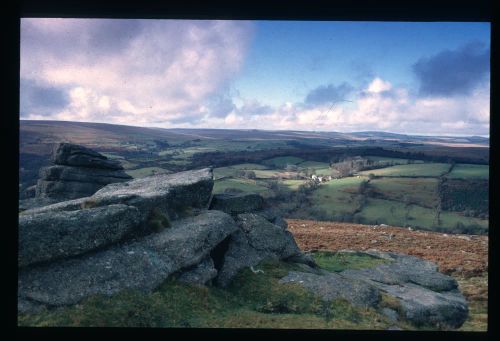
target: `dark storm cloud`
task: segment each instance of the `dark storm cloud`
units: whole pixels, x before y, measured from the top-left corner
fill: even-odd
[[[413,70],[420,83],[419,94],[422,96],[444,96],[463,95],[468,94],[489,75],[490,65],[490,49],[479,43],[470,43],[456,50],[446,50],[427,58],[421,58],[418,62],[413,65]]]
[[[65,90],[50,86],[36,84],[36,81],[21,79],[20,84],[20,114],[23,116],[30,113],[38,115],[51,115],[55,110],[65,108],[69,103],[69,98]]]
[[[312,90],[308,94],[305,99],[305,104],[310,105],[319,105],[333,102],[341,100],[345,100],[348,94],[352,92],[355,89],[349,84],[345,82],[337,86],[331,84],[324,86],[320,86]]]
[[[21,48],[25,53],[28,58],[31,55],[41,58],[46,58],[48,55],[38,55],[41,53],[47,53],[60,60],[77,60],[86,55],[91,55],[93,61],[98,62],[100,56],[113,55],[125,50],[133,39],[142,32],[144,25],[142,20],[130,20],[118,19],[110,20],[88,19],[65,19],[64,22],[53,21],[40,27],[40,22],[27,20],[22,20],[21,31]]]

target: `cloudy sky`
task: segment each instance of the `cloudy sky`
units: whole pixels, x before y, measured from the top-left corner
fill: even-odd
[[[274,129],[333,131],[343,132],[373,130],[414,134],[489,135],[490,59],[490,23],[303,22],[299,21],[208,21],[174,20],[72,19],[25,19],[21,19],[20,119],[62,120],[110,123],[156,127]]]

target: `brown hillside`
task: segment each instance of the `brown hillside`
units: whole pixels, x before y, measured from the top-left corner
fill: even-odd
[[[435,262],[444,273],[468,277],[478,275],[488,270],[488,236],[456,235],[406,229],[401,227],[364,225],[348,223],[326,222],[288,219],[289,229],[294,236],[300,248],[305,251],[324,250],[334,250],[351,249],[356,250],[377,249],[383,251],[399,252],[420,257]]]

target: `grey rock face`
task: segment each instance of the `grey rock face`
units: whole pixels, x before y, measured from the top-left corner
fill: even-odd
[[[25,199],[34,198],[36,194],[36,185],[34,185],[29,187],[24,190],[23,196]]]
[[[417,325],[427,325],[442,326],[454,328],[458,328],[466,321],[468,314],[468,309],[467,304],[463,296],[457,289],[443,292],[436,292],[411,283],[407,283],[403,285],[386,285],[382,284],[378,285],[380,289],[390,295],[399,299],[403,313],[405,319]]]
[[[290,271],[288,275],[279,280],[280,283],[296,283],[308,289],[326,301],[331,301],[337,299],[344,299],[356,306],[371,307],[375,307],[378,303],[380,299],[380,293],[375,287],[357,279],[350,279],[334,273],[325,273],[321,275],[310,273]]]
[[[269,222],[264,218],[257,214],[250,213],[237,215],[237,222],[240,229],[231,236],[229,246],[224,258],[223,264],[216,279],[217,285],[224,287],[228,286],[233,277],[243,268],[256,265],[261,261],[265,259],[287,259],[301,253],[291,233]]]
[[[340,273],[342,276],[359,279],[398,299],[401,306],[404,318],[418,325],[436,325],[458,328],[464,323],[468,315],[468,309],[466,300],[458,290],[456,279],[438,272],[436,264],[411,256],[392,253],[370,252],[371,255],[378,255],[382,258],[394,260],[389,264],[383,264],[373,268],[357,270],[346,270]]]
[[[64,181],[49,181],[40,179],[37,181],[36,196],[38,198],[49,198],[61,200],[66,200],[79,198],[91,195],[104,186],[98,183],[88,182]]]
[[[61,165],[95,168],[118,170],[124,169],[119,162],[113,160],[109,160],[101,154],[84,146],[67,143],[61,143],[55,151],[53,155],[54,164]]]
[[[424,287],[434,291],[449,291],[457,288],[458,284],[454,278],[438,272],[437,266],[433,263],[413,256],[391,253],[385,253],[392,258],[393,262],[386,264],[382,264],[376,267],[358,270],[345,270],[342,274],[359,277],[361,276],[372,281],[389,285],[401,285],[410,282]],[[371,255],[378,255],[372,252]]]
[[[69,166],[55,165],[53,166],[45,167],[40,170],[40,178],[51,181],[62,181],[85,182],[89,182],[104,185],[111,183],[127,181],[133,178],[121,170],[111,170],[96,168],[89,168]]]
[[[75,199],[59,202],[57,200],[48,198],[43,198],[35,199],[43,202],[41,203],[47,203],[44,205],[32,205],[34,206],[20,213],[21,215],[47,212],[66,211],[73,211],[77,210],[82,209],[85,202],[90,201],[90,197],[81,198]]]
[[[254,212],[254,213],[258,214],[263,217],[270,222],[276,225],[282,227],[285,231],[288,227],[287,223],[280,215],[278,211],[272,208],[267,208],[262,210]]]
[[[63,143],[58,146],[53,155],[53,161],[56,165],[45,167],[41,169],[39,174],[40,178],[37,183],[35,193],[35,198],[48,198],[60,200],[66,200],[89,196],[106,185],[111,183],[127,181],[133,179],[123,171],[123,167],[116,161],[109,160],[103,155],[85,147],[72,144]]]
[[[50,198],[30,198],[28,199],[23,199],[19,200],[19,212],[35,209],[53,204],[59,202],[59,200]]]
[[[393,322],[397,322],[399,320],[399,316],[397,312],[397,311],[394,310],[389,308],[384,308],[381,310],[382,314],[383,314]]]
[[[212,169],[206,167],[205,169],[181,172],[173,174],[161,174],[133,180],[127,182],[110,184],[101,189],[89,198],[98,203],[99,206],[120,203],[138,207],[141,213],[143,220],[147,218],[153,208],[159,209],[173,219],[182,216],[182,213],[191,208],[207,208],[213,187],[213,178]]]
[[[198,264],[190,268],[185,271],[178,277],[178,281],[183,283],[203,285],[205,284],[217,276],[217,271],[214,266],[214,263],[211,257],[207,257]]]
[[[264,203],[264,199],[260,195],[252,193],[244,193],[232,194],[225,193],[221,194],[216,194],[213,196],[210,209],[219,210],[225,212],[229,214],[237,214],[251,212],[262,209]]]
[[[223,240],[237,229],[235,222],[229,215],[218,211],[208,211],[197,216],[176,221],[172,227],[161,232],[147,236],[139,240],[112,246],[105,250],[95,253],[89,253],[73,258],[53,262],[49,264],[31,268],[20,269],[18,280],[18,290],[19,300],[26,300],[46,305],[53,306],[73,304],[84,298],[97,294],[111,295],[126,288],[132,288],[147,292],[152,290],[162,283],[169,275],[181,269],[190,267],[199,263]]]
[[[76,255],[117,242],[139,225],[139,211],[134,207],[123,205],[110,205],[110,206],[66,212],[67,211],[24,214],[19,216],[19,237],[18,266],[21,267],[40,262]]]

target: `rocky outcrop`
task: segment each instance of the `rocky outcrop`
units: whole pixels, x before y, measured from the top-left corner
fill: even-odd
[[[468,314],[467,305],[454,279],[438,272],[436,265],[418,258],[398,254],[370,251],[365,253],[374,257],[385,259],[386,263],[370,268],[332,273],[318,267],[311,256],[301,252],[283,219],[273,210],[267,207],[263,199],[254,195],[212,196],[213,180],[212,170],[208,168],[171,174],[163,174],[106,185],[90,196],[55,203],[44,198],[49,205],[25,210],[19,214],[18,295],[18,312],[23,313],[35,312],[43,308],[75,304],[92,295],[112,295],[124,289],[134,289],[149,293],[170,277],[184,283],[227,287],[240,270],[257,265],[264,260],[280,260],[297,263],[297,271],[291,271],[279,281],[300,285],[327,301],[343,299],[355,305],[379,309],[392,320],[403,319],[422,325],[430,324],[456,328],[464,322]],[[64,147],[60,151],[56,160],[70,164],[64,167],[79,167],[83,164],[106,166],[107,162],[92,151]],[[98,173],[105,168],[97,168],[88,173],[52,166],[42,172],[46,178],[54,177],[69,182]],[[400,309],[394,310],[379,306],[383,293],[399,301]]]
[[[87,200],[95,202],[99,206],[114,204],[124,204],[138,207],[144,220],[155,207],[169,216],[172,220],[185,215],[189,215],[189,210],[193,208],[202,208],[206,209],[208,206],[213,186],[213,174],[211,168],[199,169],[201,170],[188,171],[171,174],[164,174],[137,179],[123,183],[117,183],[108,185],[97,192]]]
[[[97,152],[82,146],[66,143],[61,143],[55,150],[52,156],[52,160],[55,165],[42,168],[39,173],[40,177],[37,183],[35,191],[35,199],[48,198],[58,200],[65,200],[88,196],[93,194],[98,190],[108,184],[113,183],[127,181],[133,179],[124,172],[122,167],[119,162],[113,160],[109,160],[103,155]],[[36,206],[43,203],[36,200],[32,200],[29,205]]]
[[[391,315],[392,319],[404,319],[416,325],[422,325],[443,326],[449,328],[458,328],[463,324],[468,315],[468,308],[464,297],[458,290],[456,279],[438,272],[436,265],[416,257],[399,254],[374,251],[367,251],[366,254],[383,259],[389,262],[374,267],[357,270],[345,270],[339,273],[331,273],[324,271],[320,273],[298,272],[291,272],[279,281],[283,283],[296,283],[323,297],[327,301],[338,298],[346,299],[356,305],[364,305],[376,307],[379,300],[380,293],[384,293],[396,299],[399,303],[401,316],[393,316],[397,312],[393,310],[382,312]]]
[[[223,193],[213,195],[210,208],[215,210],[219,210],[225,212],[229,214],[238,214],[251,212],[263,209],[264,201],[261,195],[250,193],[239,193],[235,194]]]
[[[111,205],[123,205],[137,207],[138,211],[138,217],[140,225],[136,232],[144,234],[151,232],[149,224],[153,214],[160,214],[172,221],[192,214],[194,209],[207,209],[213,186],[213,176],[211,168],[188,171],[172,174],[162,174],[139,179],[135,179],[127,182],[110,184],[98,191],[90,197],[80,198],[52,204],[42,207],[37,207],[21,212],[21,216],[37,214],[46,212],[73,211],[89,207],[107,207]]]
[[[19,300],[33,302],[50,306],[57,306],[78,303],[81,299],[97,294],[111,295],[123,289],[137,289],[145,292],[153,290],[172,274],[184,268],[189,268],[205,260],[211,250],[238,228],[230,215],[217,211],[207,211],[198,215],[176,221],[172,227],[137,240],[113,246],[99,252],[95,252],[26,269],[19,272],[18,285]]]
[[[62,165],[91,168],[115,170],[119,170],[123,169],[119,162],[113,160],[109,160],[103,155],[95,151],[80,145],[78,145],[67,143],[61,143],[54,152],[53,158],[54,164]]]
[[[222,287],[228,286],[235,275],[243,268],[253,266],[266,259],[272,259],[281,260],[290,258],[302,254],[290,232],[278,226],[271,223],[259,215],[254,213],[248,214],[241,214],[237,216],[237,221],[239,230],[231,236],[219,273],[216,279],[216,283]]]
[[[179,282],[191,284],[203,285],[210,281],[216,277],[218,272],[215,268],[213,259],[209,256],[208,256],[198,264],[189,269],[186,269],[177,279]]]
[[[18,265],[21,267],[40,262],[73,256],[117,242],[134,230],[139,224],[139,212],[137,208],[120,204],[103,207],[72,211],[50,212],[25,215],[19,215],[19,234]]]

